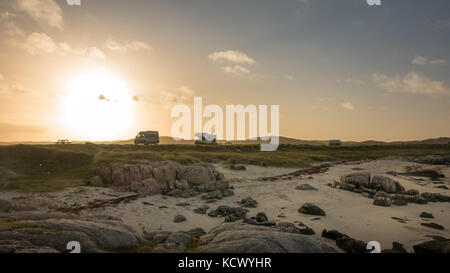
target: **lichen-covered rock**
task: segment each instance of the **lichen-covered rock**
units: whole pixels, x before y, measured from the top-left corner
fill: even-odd
[[[364,187],[368,188],[370,183],[371,176],[370,173],[355,173],[351,174],[341,177],[340,180],[341,183],[351,184],[355,186]]]
[[[30,212],[12,212],[14,213],[0,214],[0,246],[6,244],[9,252],[53,252],[54,250],[60,252],[66,252],[66,246],[69,241],[77,241],[80,243],[82,252],[102,252],[105,250],[111,250],[136,247],[146,242],[142,237],[138,236],[132,228],[119,221],[113,220],[96,220],[83,218],[72,214],[58,213]]]
[[[161,162],[148,162],[136,164],[112,163],[111,164],[101,163],[97,166],[97,171],[98,175],[95,179],[102,180],[106,185],[110,185],[117,190],[124,191],[132,191],[144,195],[163,194],[178,197],[188,197],[196,195],[203,192],[219,192],[220,198],[233,195],[233,191],[231,190],[227,181],[224,181],[224,176],[219,172],[210,164],[197,164],[186,166],[170,161],[163,161]]]
[[[282,232],[274,228],[237,223],[228,223],[216,227],[200,238],[200,244],[199,251],[205,253],[323,253],[324,251],[320,244],[307,236],[293,233]]]
[[[355,173],[344,176],[340,178],[340,188],[346,190],[358,192],[367,192],[367,189],[371,189],[377,191],[383,191],[389,193],[401,193],[405,192],[404,187],[398,182],[388,177],[376,175],[372,175],[369,173]]]

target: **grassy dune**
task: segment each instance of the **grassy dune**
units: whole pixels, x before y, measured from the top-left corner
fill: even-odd
[[[444,144],[433,144],[383,145],[334,147],[306,145],[281,145],[277,151],[264,153],[259,150],[259,145],[229,145],[209,146],[187,145],[168,145],[146,146],[124,145],[113,144],[108,145],[89,144],[53,145],[24,145],[0,146],[0,165],[8,168],[18,173],[19,177],[6,182],[0,182],[0,190],[37,191],[53,191],[84,184],[81,179],[90,177],[94,175],[94,168],[97,163],[118,161],[123,162],[134,162],[140,159],[145,159],[154,161],[171,160],[186,164],[202,162],[226,162],[232,164],[249,164],[265,166],[294,167],[306,167],[315,162],[371,159],[375,159],[390,156],[450,155],[450,145]]]

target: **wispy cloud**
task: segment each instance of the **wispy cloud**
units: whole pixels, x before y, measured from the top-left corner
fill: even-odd
[[[222,67],[223,71],[229,74],[233,74],[241,76],[250,74],[250,70],[246,68],[239,65],[235,65],[233,66],[226,66]]]
[[[425,65],[427,63],[427,59],[425,57],[421,56],[416,56],[411,62],[412,64],[419,65]]]
[[[290,81],[293,81],[294,79],[294,77],[290,75],[286,74],[284,76],[283,74],[283,79]]]
[[[412,64],[417,65],[425,65],[429,64],[434,65],[443,65],[447,64],[447,61],[445,59],[441,59],[429,60],[425,57],[421,56],[416,56],[411,62]]]
[[[247,55],[246,53],[238,51],[231,50],[227,50],[227,51],[214,52],[209,55],[208,58],[213,61],[218,62],[222,61],[226,61],[238,64],[246,64],[250,65],[255,63],[255,60]]]
[[[60,7],[55,1],[51,0],[15,0],[13,5],[17,10],[25,13],[38,23],[42,24],[58,29],[63,30],[63,13]]]
[[[135,51],[144,50],[151,51],[152,47],[145,42],[144,41],[140,41],[134,40],[132,41],[118,42],[112,39],[110,39],[106,42],[106,46],[109,50],[116,51],[124,52],[129,51]]]
[[[354,104],[353,106],[352,102],[348,101],[349,102],[343,102],[341,105],[341,107],[345,109],[346,110],[350,111],[354,111],[355,109]]]
[[[429,78],[427,76],[421,75],[415,72],[411,72],[404,76],[390,76],[382,74],[372,74],[372,79],[375,84],[384,90],[388,92],[397,92],[419,94],[423,94],[432,96],[445,95],[450,95],[450,87],[446,85],[443,81],[436,81]]]
[[[93,58],[104,59],[105,57],[104,53],[96,47],[74,48],[69,44],[65,42],[56,43],[50,36],[45,33],[35,33],[30,34],[24,41],[11,41],[11,45],[17,47],[25,49],[28,52],[33,55],[42,54],[55,54],[61,56],[66,56],[70,55],[79,56],[89,57]]]

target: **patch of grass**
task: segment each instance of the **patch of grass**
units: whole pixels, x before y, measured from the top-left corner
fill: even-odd
[[[280,145],[277,151],[271,152],[260,152],[260,145],[165,145],[145,146],[110,144],[99,144],[87,143],[85,144],[53,145],[24,145],[0,146],[0,165],[10,169],[19,174],[17,178],[4,182],[0,182],[0,190],[10,190],[30,192],[57,191],[69,187],[84,185],[81,179],[87,179],[95,174],[95,165],[102,162],[122,162],[133,163],[143,159],[153,161],[171,160],[184,164],[188,164],[204,162],[209,163],[225,162],[229,165],[239,165],[246,164],[263,166],[292,167],[307,167],[316,162],[351,161],[369,159],[376,159],[391,156],[401,157],[410,156],[437,155],[450,155],[450,145],[442,144],[421,144],[350,146],[335,147],[311,145]]]

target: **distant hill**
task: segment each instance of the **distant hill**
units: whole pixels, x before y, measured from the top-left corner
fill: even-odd
[[[411,144],[450,144],[450,136],[430,139],[409,141],[398,141],[388,142],[372,140],[362,141],[343,141],[343,146],[378,145],[388,145]],[[329,140],[304,140],[280,136],[280,144],[303,145],[314,145],[318,146],[323,145],[328,145]],[[166,145],[183,144],[193,144],[195,140],[187,140],[175,141],[172,137],[166,136],[160,136],[160,144]],[[256,140],[230,141],[217,141],[221,144],[246,145],[254,145],[268,142],[269,141]],[[15,145],[19,144],[40,145],[45,145],[54,144],[54,142],[46,141],[37,141],[35,142],[29,141],[23,142],[0,142],[0,145]],[[120,144],[118,145],[134,144],[134,139],[127,140],[107,141],[91,142],[97,144]],[[87,143],[86,141],[72,141],[71,144],[82,144]]]

